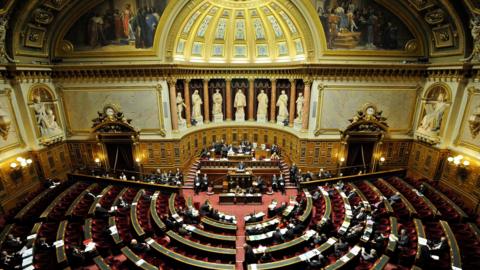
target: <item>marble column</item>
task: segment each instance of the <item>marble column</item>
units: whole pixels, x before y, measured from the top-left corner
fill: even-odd
[[[186,109],[185,107],[186,118],[187,126],[188,127],[192,126],[191,125],[191,103],[190,99],[191,99],[190,95],[190,91],[189,87],[190,79],[186,79],[185,81],[184,79],[184,97]]]
[[[226,96],[225,100],[226,104],[226,119],[227,121],[231,121],[232,119],[232,104],[231,81],[233,80],[229,79],[226,79]]]
[[[176,103],[176,79],[171,79],[168,81],[170,93],[170,107],[171,115],[172,129],[174,132],[178,132],[178,119]]]
[[[255,121],[254,116],[254,84],[255,80],[253,79],[249,79],[249,92],[248,111],[248,120],[251,121]]]
[[[271,115],[270,120],[271,123],[275,123],[276,121],[276,83],[276,79],[271,79],[271,103],[270,108],[271,110],[270,117]]]
[[[304,102],[302,118],[302,131],[308,131],[309,117],[310,108],[310,104],[311,88],[312,82],[310,79],[306,79],[304,83],[305,83],[304,94]]]
[[[207,123],[207,125],[210,121],[210,108],[209,90],[208,85],[209,81],[208,79],[204,79],[203,82],[203,91],[204,115],[204,123]]]
[[[289,126],[293,128],[295,115],[296,103],[296,83],[295,79],[290,79],[291,88],[290,91],[290,102],[289,107],[290,105],[289,112]]]

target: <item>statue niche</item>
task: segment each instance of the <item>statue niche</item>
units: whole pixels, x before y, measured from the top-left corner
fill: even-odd
[[[39,136],[39,143],[43,145],[47,145],[63,140],[63,130],[61,126],[58,121],[57,114],[57,100],[54,99],[52,92],[45,87],[41,86],[37,86],[30,91],[29,98],[30,101],[29,106],[31,110],[34,119],[34,123],[36,124]]]
[[[449,94],[448,90],[444,86],[440,84],[436,84],[428,89],[422,101],[422,113],[421,120],[415,134],[417,139],[427,142],[431,144],[437,144],[440,140],[440,134],[445,117],[445,113],[449,106]]]

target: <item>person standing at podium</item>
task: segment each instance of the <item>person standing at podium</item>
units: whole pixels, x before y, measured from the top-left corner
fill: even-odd
[[[244,171],[245,169],[245,165],[242,160],[238,165],[238,171]]]
[[[208,178],[206,173],[204,173],[202,185],[202,188],[204,191],[208,191]]]

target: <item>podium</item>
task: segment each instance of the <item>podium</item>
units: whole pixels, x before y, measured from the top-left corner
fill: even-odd
[[[246,189],[252,186],[252,182],[253,174],[251,169],[249,170],[245,170],[241,171],[237,170],[229,170],[228,173],[227,178],[229,185],[229,190],[235,188],[238,184],[242,189]]]

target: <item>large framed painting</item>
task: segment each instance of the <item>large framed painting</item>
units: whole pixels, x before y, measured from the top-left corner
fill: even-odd
[[[314,3],[325,32],[328,49],[332,50],[363,51],[408,51],[412,46],[407,46],[414,41],[415,37],[404,22],[391,11],[373,0],[316,0]]]
[[[74,52],[108,52],[140,50],[144,50],[152,48],[155,38],[156,31],[162,15],[167,5],[170,0],[110,0],[105,1],[89,10],[77,20],[65,35],[64,40]]]

